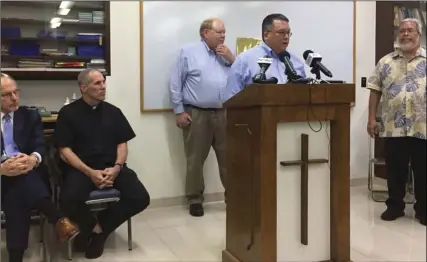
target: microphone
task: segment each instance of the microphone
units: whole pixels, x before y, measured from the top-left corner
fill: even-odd
[[[288,78],[289,81],[293,82],[302,78],[303,77],[299,76],[294,68],[292,63],[290,60],[290,54],[286,51],[285,51],[279,55],[279,60],[283,63],[284,63],[286,68],[285,73]]]
[[[311,73],[315,74],[316,75],[316,79],[320,80],[320,72],[331,78],[333,76],[331,72],[321,63],[322,57],[319,53],[315,53],[311,50],[307,50],[303,53],[303,57],[307,65],[312,68]]]
[[[253,77],[252,79],[253,83],[262,84],[277,84],[278,80],[277,78],[273,77],[266,79],[266,72],[270,66],[273,62],[273,58],[269,56],[266,55],[266,56],[259,58],[257,62],[260,68],[260,72]]]

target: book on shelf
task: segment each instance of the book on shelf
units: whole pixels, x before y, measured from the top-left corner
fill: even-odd
[[[426,10],[422,10],[421,8],[408,7],[404,6],[394,6],[394,26],[397,27],[399,26],[401,21],[407,18],[414,18],[416,19],[422,23],[423,27],[425,27],[427,22],[426,19]]]

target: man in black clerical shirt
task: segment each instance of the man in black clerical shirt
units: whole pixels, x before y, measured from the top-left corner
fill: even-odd
[[[96,258],[102,255],[106,238],[119,226],[133,216],[146,209],[150,202],[149,194],[133,170],[129,169],[126,164],[127,154],[127,142],[136,136],[120,109],[104,101],[106,89],[105,79],[102,73],[94,69],[88,69],[81,72],[77,79],[83,97],[60,109],[56,125],[54,137],[60,153],[61,158],[65,163],[65,174],[60,196],[62,208],[69,218],[74,221],[80,226],[81,234],[75,240],[75,250],[84,251],[86,258]],[[113,187],[120,191],[121,197],[120,201],[112,205],[107,209],[99,213],[96,220],[85,203],[93,190],[106,188]]]

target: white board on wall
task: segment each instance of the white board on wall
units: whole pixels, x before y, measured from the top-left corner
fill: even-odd
[[[305,50],[310,49],[324,56],[322,61],[334,75],[333,80],[343,80],[349,83],[353,83],[353,41],[354,3],[350,1],[284,1],[280,2],[266,1],[247,2],[229,1],[147,1],[143,3],[143,13],[141,19],[143,30],[143,47],[141,51],[143,62],[143,70],[141,86],[143,110],[154,110],[171,109],[169,94],[169,76],[173,65],[176,61],[180,48],[189,43],[200,40],[199,29],[201,23],[205,18],[217,17],[224,21],[227,30],[225,44],[236,51],[236,37],[261,37],[261,24],[265,16],[272,13],[281,13],[289,18],[292,35],[288,51],[297,55],[303,60],[302,55]],[[307,74],[310,74],[307,66]]]

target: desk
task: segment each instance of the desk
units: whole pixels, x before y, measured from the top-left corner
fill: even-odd
[[[57,117],[57,115],[53,115],[46,117],[42,117],[42,119],[44,131],[45,136],[50,136],[53,134],[56,123]]]
[[[52,116],[42,117],[42,122],[45,123],[55,123],[57,119],[57,116],[59,115],[50,115]]]

